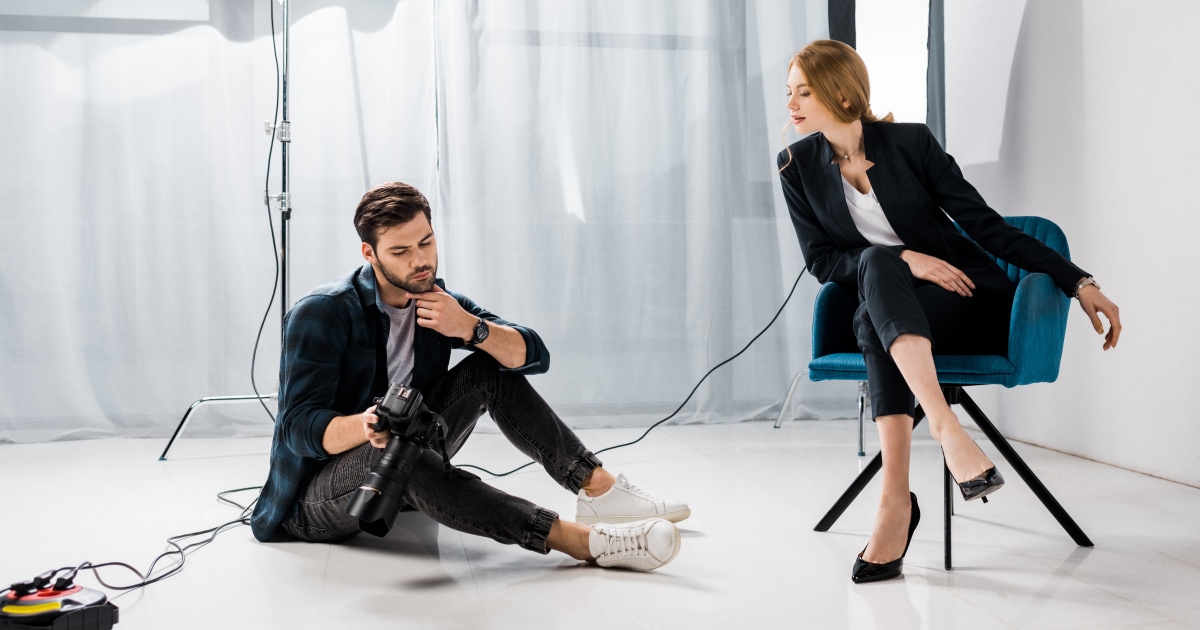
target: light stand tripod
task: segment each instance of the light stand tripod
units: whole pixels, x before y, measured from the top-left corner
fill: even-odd
[[[281,193],[276,196],[267,196],[265,201],[269,206],[272,201],[277,202],[281,217],[279,261],[280,265],[280,303],[281,339],[283,332],[283,324],[289,303],[289,276],[288,255],[291,209],[288,177],[289,173],[290,122],[288,118],[288,62],[289,56],[290,0],[278,0],[282,5],[283,24],[282,29],[282,54],[280,82],[280,92],[282,116],[277,125],[268,122],[268,133],[276,134],[281,146]],[[170,450],[187,425],[193,411],[206,404],[257,401],[277,398],[278,392],[264,395],[217,396],[201,398],[193,403],[184,414],[159,459],[165,461]]]

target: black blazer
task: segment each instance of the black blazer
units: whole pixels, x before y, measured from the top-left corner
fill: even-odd
[[[978,287],[1011,296],[1016,289],[1003,270],[988,257],[984,250],[1027,271],[1047,273],[1068,296],[1078,281],[1089,274],[1031,236],[1009,224],[983,200],[974,187],[965,180],[954,159],[945,152],[924,123],[863,123],[865,158],[874,164],[866,173],[889,222],[904,245],[891,248],[897,251],[908,249],[942,259],[963,271]],[[845,200],[839,165],[832,162],[832,150],[822,133],[816,133],[799,140],[778,156],[783,191],[808,270],[822,283],[833,281],[852,289],[857,287],[859,255],[870,246],[853,222]],[[972,238],[966,238],[955,228],[951,218]]]

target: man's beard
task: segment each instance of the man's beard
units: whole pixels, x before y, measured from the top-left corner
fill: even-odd
[[[408,293],[417,294],[426,293],[432,291],[435,285],[436,273],[436,264],[433,266],[427,266],[414,270],[410,275],[410,277],[426,272],[431,272],[428,279],[419,281],[413,280],[406,278],[402,278],[380,262],[379,267],[386,280],[395,287],[407,291]]]

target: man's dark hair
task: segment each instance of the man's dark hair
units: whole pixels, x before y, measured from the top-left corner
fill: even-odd
[[[354,219],[355,227],[362,241],[375,248],[380,231],[409,222],[415,218],[418,212],[422,212],[432,225],[430,206],[425,196],[414,187],[400,182],[392,182],[375,187],[364,194],[357,207]]]

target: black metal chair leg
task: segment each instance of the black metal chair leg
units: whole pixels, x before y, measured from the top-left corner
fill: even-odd
[[[1081,546],[1092,547],[1093,543],[990,421],[961,386],[943,386],[943,392],[948,403],[961,405],[1006,460],[1076,543]],[[828,531],[882,467],[882,454],[878,452],[825,515],[814,529],[821,532]],[[944,506],[944,563],[947,570],[952,570],[952,519],[954,512],[954,493],[956,485],[943,456],[944,480],[943,494]],[[917,406],[914,428],[924,417],[923,409]]]
[[[864,380],[859,382],[858,399],[858,450],[857,454],[860,458],[865,456],[865,403],[868,392],[867,384]]]
[[[814,530],[820,532],[827,532],[881,468],[882,455],[879,451],[837,500],[816,526]]]
[[[952,569],[951,535],[952,527],[951,521],[953,514],[953,496],[952,491],[954,484],[952,476],[944,459],[944,486],[943,490],[944,500],[944,565],[946,570]]]
[[[967,394],[959,388],[960,404],[989,439],[1008,463],[1013,468],[1077,544],[1086,547],[1094,546],[1092,542],[1061,505],[994,426],[982,411]]]
[[[882,464],[881,452],[878,452],[873,458],[817,524],[814,530],[820,532],[828,531],[849,506],[878,472],[881,468]],[[914,429],[925,416],[919,405],[916,410],[916,418],[914,422]]]

